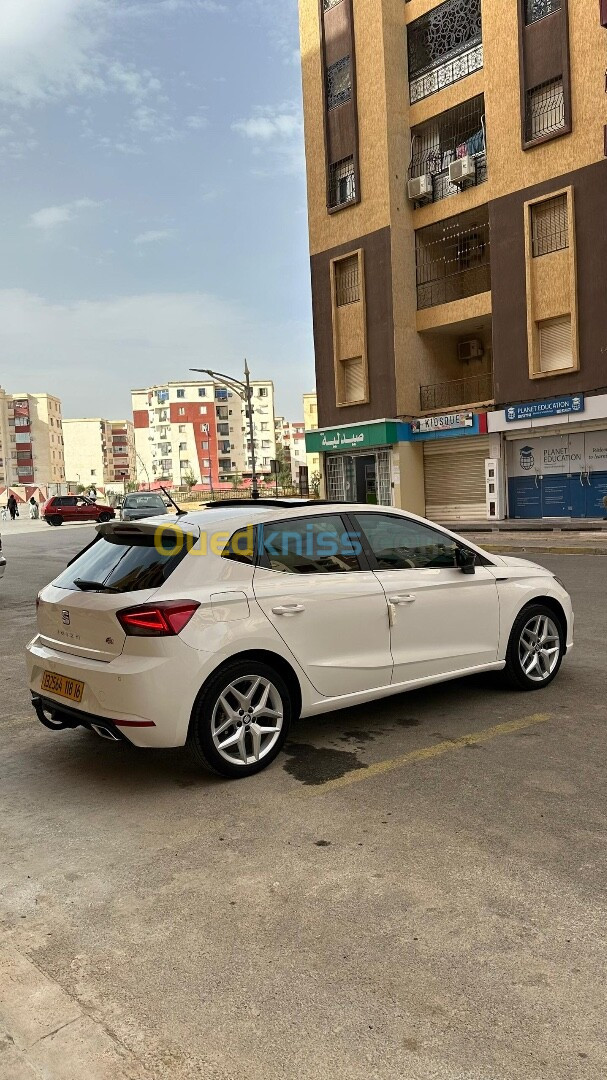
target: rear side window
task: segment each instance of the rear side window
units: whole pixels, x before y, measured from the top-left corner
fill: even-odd
[[[154,533],[140,533],[129,537],[128,541],[119,534],[110,534],[100,537],[94,544],[83,551],[53,583],[58,588],[75,591],[79,589],[77,582],[97,583],[107,589],[121,593],[157,589],[168,579],[187,553],[187,544],[170,529],[163,533],[162,546],[156,546]]]
[[[301,575],[356,572],[362,569],[359,559],[361,548],[359,540],[348,533],[340,515],[321,515],[313,517],[260,525],[260,565],[277,572]]]

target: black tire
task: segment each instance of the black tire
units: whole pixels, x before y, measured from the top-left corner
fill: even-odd
[[[543,689],[553,681],[559,671],[566,648],[566,632],[562,617],[555,613],[553,609],[539,602],[530,604],[519,613],[512,627],[506,657],[506,667],[503,674],[507,682],[517,690],[532,691]],[[538,618],[546,618],[550,621],[556,632],[558,641],[550,645],[550,649],[558,647],[558,654],[555,665],[544,674],[536,667],[533,676],[526,673],[522,663],[521,649],[530,648],[531,635],[527,636],[525,643],[521,643],[524,630]]]
[[[110,514],[106,513],[102,513],[98,518],[98,522],[101,523],[105,523],[111,520],[112,520],[112,518]]]
[[[53,515],[48,519],[47,519],[52,526],[58,527],[63,525],[63,518],[59,515]]]
[[[263,770],[276,758],[285,743],[293,715],[293,704],[290,692],[283,678],[271,666],[256,661],[244,660],[228,663],[212,676],[199,695],[193,710],[187,742],[188,747],[197,763],[212,772],[231,779],[245,778]],[[247,764],[233,764],[224,757],[215,746],[212,733],[213,717],[221,696],[226,695],[231,684],[240,680],[254,680],[258,678],[268,681],[279,697],[282,710],[282,725],[277,739],[258,761]],[[244,722],[237,719],[225,735],[237,734],[237,726],[242,728]],[[242,737],[248,741],[244,757],[252,747],[252,735]]]

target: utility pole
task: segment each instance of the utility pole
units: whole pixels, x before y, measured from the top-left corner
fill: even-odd
[[[257,474],[254,435],[253,408],[253,390],[250,379],[250,373],[247,360],[245,358],[244,367],[245,378],[244,382],[211,369],[189,369],[193,372],[209,375],[212,379],[226,384],[229,388],[233,389],[245,404],[245,411],[248,417],[248,428],[251,447],[252,480],[251,497],[255,500],[259,499],[259,491]]]

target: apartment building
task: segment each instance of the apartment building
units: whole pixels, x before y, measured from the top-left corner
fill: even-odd
[[[607,258],[607,97],[605,93],[607,14],[605,0],[511,0],[299,0],[319,431],[307,433],[307,451],[319,454],[327,496],[403,506],[444,521],[504,517],[599,517],[607,485],[607,308],[604,299]]]
[[[135,479],[135,453],[134,430],[132,422],[127,420],[111,421],[101,418],[67,419],[63,423],[66,477],[69,481],[87,487],[102,487],[123,491],[125,484]]]
[[[45,487],[65,482],[62,412],[60,399],[48,394],[8,393],[0,388],[0,484],[5,487],[20,485],[31,487]]]
[[[295,485],[299,484],[300,476],[300,468],[307,466],[305,442],[305,423],[288,421],[285,417],[276,417],[275,423],[277,448],[282,447],[285,461],[291,472],[292,480]]]
[[[213,486],[237,476],[246,477],[252,474],[252,454],[247,406],[235,391],[211,380],[174,382],[132,391],[132,400],[138,480],[143,483],[162,481],[179,486],[185,485],[187,476],[194,475],[198,483]],[[270,474],[271,461],[276,455],[274,399],[273,382],[252,381],[253,395],[252,399],[256,469],[259,474]]]
[[[316,393],[308,393],[303,395],[304,431],[309,432],[318,430],[318,406]],[[306,462],[309,472],[309,477],[311,484],[314,477],[320,475],[320,457],[318,453],[306,453]]]

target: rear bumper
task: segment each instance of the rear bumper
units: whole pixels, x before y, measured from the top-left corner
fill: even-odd
[[[121,729],[114,721],[77,710],[67,705],[59,705],[55,700],[32,693],[32,705],[41,723],[50,730],[58,731],[77,728],[82,726],[111,741],[118,742],[130,742]]]
[[[179,638],[167,639],[166,643],[158,643],[158,655],[145,656],[125,652],[110,663],[104,663],[51,649],[36,636],[28,645],[26,653],[29,687],[34,698],[41,699],[60,715],[79,719],[77,726],[83,724],[82,717],[100,725],[112,724],[134,745],[142,747],[165,748],[180,746],[186,742],[193,704],[208,673],[200,655]],[[46,670],[85,683],[82,701],[74,708],[71,703],[42,689],[43,674]],[[136,638],[131,647],[137,649]]]

